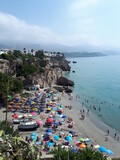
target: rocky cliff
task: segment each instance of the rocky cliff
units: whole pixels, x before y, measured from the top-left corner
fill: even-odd
[[[35,85],[39,84],[41,88],[42,87],[46,87],[56,84],[59,77],[60,78],[62,75],[62,70],[59,68],[50,68],[50,67],[48,64],[45,68],[45,72],[41,74],[42,73],[39,73],[32,75],[27,76],[27,77],[24,81],[25,86],[30,85]]]
[[[26,77],[22,76],[19,76],[16,74],[19,69],[23,67],[23,61],[20,59],[12,60],[10,61],[1,59],[0,62],[0,72],[7,73],[9,72],[11,75],[15,77],[19,80],[23,82],[25,86],[37,85],[38,83],[40,86],[41,87],[47,87],[52,85],[57,84],[58,80],[61,76],[62,78],[62,71],[70,71],[70,67],[68,63],[63,56],[63,59],[57,59],[53,58],[47,59],[47,62],[45,67],[44,68],[44,72],[42,72],[38,71],[38,72],[34,74],[30,74]],[[37,63],[42,63],[37,61],[32,61],[31,63],[36,66],[39,64]]]

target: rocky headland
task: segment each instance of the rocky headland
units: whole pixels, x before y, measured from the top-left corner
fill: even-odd
[[[32,86],[34,85],[38,85],[42,88],[52,86],[50,85],[69,86],[73,86],[74,84],[73,82],[64,77],[63,76],[63,71],[70,71],[71,67],[69,66],[69,62],[65,59],[64,54],[58,54],[56,53],[54,57],[44,55],[43,51],[37,51],[35,55],[25,54],[22,55],[20,51],[16,51],[16,50],[12,52],[14,53],[8,53],[8,56],[1,56],[0,63],[0,72],[5,73],[5,74],[8,73],[13,77],[18,80],[24,83],[24,88],[28,89]],[[35,71],[31,72],[30,69],[33,70],[33,67]],[[65,89],[68,90],[68,89],[69,88]]]

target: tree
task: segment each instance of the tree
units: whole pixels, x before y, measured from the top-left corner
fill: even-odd
[[[54,153],[54,160],[60,160],[58,159],[65,160],[107,160],[107,159],[106,157],[102,157],[104,156],[99,152],[91,148],[86,148],[80,151],[72,150],[67,151],[64,149],[62,149],[59,145],[58,149],[57,149],[53,151]]]
[[[22,82],[18,81],[19,80],[14,79],[8,74],[0,73],[0,99],[5,102],[6,108],[6,113],[5,120],[7,124],[7,120],[8,106],[8,95],[11,94],[12,91],[16,93],[19,92],[21,92],[23,88],[23,86]]]
[[[24,160],[22,159],[29,160],[35,160],[40,159],[40,151],[38,147],[33,144],[35,143],[31,142],[30,144],[22,139],[21,137],[17,136],[6,135],[4,131],[2,129],[0,132],[0,137],[2,141],[1,140],[0,147],[0,159],[7,160]]]

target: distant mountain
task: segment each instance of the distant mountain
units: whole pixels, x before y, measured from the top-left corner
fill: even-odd
[[[106,56],[104,53],[98,52],[65,52],[64,54],[66,58],[70,58],[79,57],[93,57]]]
[[[89,44],[84,45],[82,44],[78,46],[70,46],[54,43],[32,44],[20,42],[14,43],[8,42],[4,43],[6,42],[0,42],[0,49],[4,49],[8,48],[9,50],[9,48],[14,49],[21,49],[25,48],[30,49],[39,50],[43,49],[44,51],[57,52],[62,52],[66,54],[67,57],[67,54],[76,54],[77,57],[77,54],[80,58],[80,56],[82,57],[95,56],[112,55],[119,55],[120,53],[120,49],[118,48],[112,48],[111,50],[107,48],[103,47],[104,48],[96,46]],[[78,54],[79,52],[79,56]]]
[[[6,49],[11,48],[9,46],[2,44],[0,44],[0,49]]]

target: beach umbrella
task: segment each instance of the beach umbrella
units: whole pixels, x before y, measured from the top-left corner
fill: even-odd
[[[70,131],[68,132],[73,135],[77,132],[72,131]]]
[[[46,133],[50,136],[54,135],[50,132],[48,132]]]
[[[57,122],[53,123],[57,126],[59,126],[59,122]]]
[[[20,99],[21,98],[16,98],[15,102],[18,103],[18,102]]]
[[[87,146],[83,143],[78,146],[81,148],[85,148]]]
[[[85,139],[85,140],[88,144],[90,141],[90,139],[86,138]]]
[[[44,123],[40,120],[36,120],[36,122],[38,125],[42,125]]]
[[[47,133],[50,132],[52,133],[52,129],[50,128],[49,127],[46,131]]]
[[[66,116],[64,115],[61,117],[64,119],[66,119]]]
[[[32,111],[37,111],[38,110],[35,106],[34,108],[33,106]]]
[[[24,109],[29,109],[29,106],[23,106]]]
[[[47,142],[48,147],[54,147],[52,146],[56,143],[52,142]]]
[[[12,106],[10,105],[8,105],[8,109],[12,109]]]
[[[59,135],[62,136],[64,135],[64,132],[59,132]]]
[[[36,119],[36,116],[32,116],[32,119]]]
[[[59,115],[60,114],[63,113],[63,110],[58,110]]]
[[[85,140],[83,138],[79,138],[79,141],[84,142]]]
[[[24,116],[22,115],[18,115],[18,118],[22,118]]]
[[[48,111],[52,110],[50,109],[52,108],[47,108]]]
[[[107,149],[105,147],[101,146],[99,148],[100,153],[101,152],[107,152]]]
[[[32,100],[31,104],[35,104],[34,100],[33,102]]]
[[[14,114],[13,117],[14,118],[18,118],[18,114]]]
[[[28,117],[32,117],[32,114],[28,114]]]
[[[61,138],[57,135],[55,135],[54,138],[55,140],[59,140]]]
[[[75,143],[77,147],[79,147],[80,143],[81,142],[77,142]]]
[[[33,141],[36,141],[37,137],[37,132],[36,134],[35,132],[31,134],[30,137]]]
[[[106,153],[109,155],[113,155],[114,154],[111,150],[107,150]]]
[[[13,102],[9,102],[10,105],[13,105],[15,103]]]
[[[45,120],[49,123],[52,123],[53,122],[53,118],[47,118],[47,120]]]
[[[67,136],[65,139],[66,141],[71,142],[72,141],[72,137],[71,136]]]
[[[33,116],[36,116],[36,113],[35,112],[31,112],[32,117]]]

